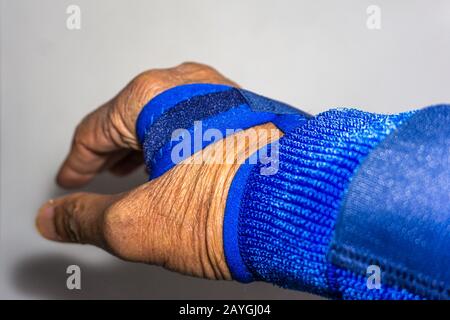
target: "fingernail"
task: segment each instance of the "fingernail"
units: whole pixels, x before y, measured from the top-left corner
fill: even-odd
[[[59,241],[60,239],[56,232],[54,221],[55,212],[52,199],[50,201],[43,205],[40,209],[37,216],[36,221],[36,226],[40,234],[46,239],[55,241]]]

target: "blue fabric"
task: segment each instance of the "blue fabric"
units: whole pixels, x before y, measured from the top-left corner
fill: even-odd
[[[242,96],[250,107],[254,112],[267,112],[282,115],[301,115],[307,118],[311,116],[306,113],[282,102],[271,99],[254,93],[246,90],[240,89],[235,89],[240,92]]]
[[[229,136],[229,129],[243,129],[271,121],[276,115],[271,113],[263,112],[254,113],[247,105],[243,104],[208,118],[201,121],[200,125],[196,126],[191,124],[187,125],[187,129],[188,137],[180,137],[177,139],[170,139],[170,134],[166,134],[169,139],[159,150],[156,154],[151,152],[152,149],[147,146],[151,143],[144,142],[144,148],[146,157],[146,161],[151,160],[151,162],[147,164],[147,168],[152,168],[150,171],[150,178],[153,179],[163,174],[172,168],[179,162],[187,158],[198,151],[202,150],[216,141],[208,141],[201,139],[185,139],[189,137],[191,138],[197,135],[201,136],[202,133],[209,129],[215,129],[220,131],[223,137]],[[191,152],[182,156],[178,162],[174,162],[171,156],[174,145],[184,142],[183,141],[190,144]],[[152,141],[152,131],[148,130],[148,141]],[[201,144],[195,143],[197,141],[201,141]]]
[[[223,232],[224,250],[226,261],[232,275],[233,279],[237,279],[241,282],[246,283],[253,281],[253,276],[247,268],[241,257],[238,244],[238,225],[240,209],[240,203],[242,198],[242,194],[249,175],[254,166],[250,164],[242,164],[236,174],[229,189],[228,194],[224,217],[223,228]]]
[[[355,175],[349,189],[336,226],[336,233],[332,242],[331,261],[340,266],[359,274],[364,274],[368,265],[374,264],[379,266],[383,272],[383,281],[396,284],[430,298],[443,299],[450,299],[450,105],[443,105],[423,109],[415,114],[395,132],[390,135],[371,152]]]
[[[213,93],[225,91],[230,89],[230,87],[225,85],[207,84],[189,84],[180,86],[164,91],[150,100],[142,109],[138,117],[136,124],[136,130],[138,139],[141,145],[144,143],[145,133],[148,128],[166,111],[174,106],[195,96],[199,96]]]
[[[256,165],[250,173],[243,191],[239,214],[238,231],[239,253],[245,266],[238,269],[248,269],[255,280],[267,281],[284,287],[307,291],[334,298],[387,299],[415,299],[420,297],[395,285],[390,286],[383,284],[382,290],[368,290],[364,277],[333,265],[327,259],[337,217],[349,184],[354,174],[368,154],[389,134],[395,130],[414,113],[406,113],[395,115],[378,115],[350,109],[328,111],[317,116],[280,139],[279,154],[279,171],[273,176],[264,176],[259,173],[262,164]],[[239,272],[234,265],[230,265],[233,274],[241,281]],[[241,179],[238,172],[236,179]],[[225,252],[228,257],[232,254]]]
[[[329,273],[328,282],[330,286],[331,297],[347,300],[423,300],[424,297],[410,292],[407,290],[399,286],[393,286],[382,284],[381,289],[371,290],[367,289],[366,280],[367,282],[367,276],[362,276],[361,274],[357,274],[347,269],[337,267],[333,264],[329,263]]]
[[[146,137],[143,144],[145,152],[145,159],[151,160],[154,159],[155,155],[166,143],[170,142],[172,134],[176,129],[185,128],[189,128],[193,126],[195,121],[199,121],[205,119],[214,115],[221,114],[235,107],[242,106],[245,102],[238,90],[228,89],[229,90],[202,95],[194,96],[175,105],[168,109],[155,121],[148,127],[145,133]],[[150,163],[147,162],[147,167],[150,167]]]
[[[136,131],[143,148],[146,165],[150,175],[150,179],[154,179],[174,167],[178,162],[174,162],[171,153],[175,144],[181,144],[184,139],[191,138],[188,142],[191,146],[191,152],[178,158],[181,161],[215,141],[206,141],[202,139],[191,139],[201,131],[212,129],[219,130],[224,138],[233,132],[229,129],[246,129],[254,126],[272,121],[283,131],[291,130],[307,120],[308,115],[283,103],[263,97],[245,90],[222,85],[200,84],[190,84],[176,87],[168,90],[153,98],[142,110],[137,120]],[[187,136],[181,136],[174,140],[171,134],[177,129],[187,129]],[[201,130],[194,126],[195,121],[202,121]],[[196,141],[202,141],[199,145]]]
[[[238,171],[229,190],[224,220],[224,245],[225,257],[233,278],[243,282],[258,280],[268,281],[284,287],[308,291],[334,298],[353,299],[419,299],[430,296],[430,291],[421,290],[424,284],[434,283],[430,277],[421,278],[412,286],[407,286],[397,278],[388,277],[379,290],[368,290],[359,256],[338,254],[338,245],[331,246],[334,234],[339,235],[345,227],[335,224],[346,211],[353,212],[352,219],[356,219],[356,212],[362,216],[370,205],[373,212],[389,201],[387,208],[398,208],[415,211],[415,216],[428,223],[425,228],[429,237],[425,243],[434,242],[436,228],[441,228],[438,239],[438,248],[431,249],[433,255],[438,255],[448,248],[443,226],[448,227],[448,220],[438,226],[432,224],[435,220],[448,219],[447,215],[422,215],[424,208],[435,210],[440,208],[419,205],[416,209],[412,195],[410,202],[402,203],[404,194],[393,192],[384,200],[381,189],[367,197],[369,186],[384,186],[389,179],[375,179],[384,165],[393,170],[394,182],[405,178],[400,169],[406,169],[406,164],[425,165],[411,154],[411,159],[402,163],[402,149],[393,148],[395,137],[410,147],[419,146],[418,154],[426,165],[436,165],[435,157],[442,154],[441,168],[426,168],[437,184],[429,186],[434,192],[445,181],[446,175],[436,177],[448,159],[448,148],[443,141],[448,132],[438,126],[440,120],[448,120],[440,111],[430,116],[435,122],[424,125],[426,129],[436,126],[431,132],[441,132],[440,140],[433,140],[429,132],[419,142],[413,139],[421,121],[417,123],[415,129],[401,136],[403,131],[419,113],[412,112],[395,115],[378,115],[351,109],[330,110],[313,118],[287,105],[244,90],[219,85],[193,84],[168,90],[151,100],[144,108],[137,121],[137,134],[143,146],[147,166],[151,179],[159,176],[174,166],[171,156],[173,145],[181,141],[171,141],[173,129],[184,128],[191,137],[208,128],[217,129],[226,137],[226,129],[243,129],[271,121],[286,134],[280,141],[278,153],[279,169],[275,175],[265,176],[261,174],[264,164],[244,164]],[[408,244],[401,240],[388,250],[387,260],[397,263],[399,255],[415,265],[414,258],[406,257]],[[346,236],[335,242],[343,248],[363,248],[364,229],[359,224],[355,246]],[[448,273],[434,265],[426,275],[437,272],[439,279],[447,279]],[[191,144],[191,154],[214,142],[202,140],[200,145]],[[364,262],[382,261],[383,256],[378,250],[375,261],[365,250]],[[374,222],[380,231],[383,225],[391,226],[387,216]],[[417,241],[417,230],[407,230],[408,241]],[[425,251],[431,246],[420,242],[422,258],[429,257]],[[442,199],[448,189],[442,188],[432,200]],[[412,218],[404,216],[401,222],[391,209],[390,212],[396,224]],[[439,262],[446,267],[448,255],[439,255]],[[396,155],[396,160],[389,166],[386,154]],[[368,210],[369,214],[362,219],[370,223],[372,211]],[[200,129],[193,125],[196,120],[203,121]],[[357,191],[365,189],[366,197]],[[422,269],[427,263],[418,264]],[[395,194],[402,194],[398,199]]]

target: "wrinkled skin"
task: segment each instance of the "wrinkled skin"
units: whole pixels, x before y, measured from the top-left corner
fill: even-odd
[[[230,163],[209,161],[199,164],[192,161],[195,155],[176,166],[165,174],[128,192],[114,195],[102,195],[90,193],[76,193],[47,202],[40,208],[36,222],[39,231],[46,239],[63,242],[74,242],[96,245],[125,260],[153,264],[186,274],[213,279],[232,279],[224,257],[222,235],[223,217],[228,189],[239,166],[237,162]],[[58,184],[69,189],[85,185],[101,171],[108,170],[115,174],[126,175],[143,164],[142,155],[135,133],[135,122],[142,107],[152,98],[163,91],[179,85],[193,83],[210,83],[236,85],[209,66],[195,63],[185,63],[173,68],[151,70],[138,75],[114,98],[85,117],[76,128],[71,149],[57,176]],[[260,142],[268,131],[273,132],[277,130],[271,123],[252,128],[258,133],[236,148],[234,157],[250,154],[262,146]],[[206,158],[223,159],[223,144],[229,139],[244,137],[246,130],[208,146],[205,150]],[[274,140],[280,136],[270,136]]]

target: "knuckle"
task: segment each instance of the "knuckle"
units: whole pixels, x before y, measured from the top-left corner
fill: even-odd
[[[79,145],[83,143],[83,135],[84,127],[82,123],[81,123],[77,125],[74,132],[73,143],[75,145]]]
[[[84,243],[85,236],[84,238],[80,222],[80,217],[85,210],[85,205],[82,199],[86,194],[81,192],[73,195],[71,201],[67,201],[62,205],[63,212],[61,215],[63,232],[67,238],[67,240],[71,242]]]
[[[208,65],[196,62],[190,61],[185,61],[176,67],[176,68],[185,69],[209,69],[212,68],[208,66]]]
[[[156,83],[160,77],[161,71],[156,69],[151,69],[153,70],[148,70],[141,73],[136,76],[131,82],[131,83],[130,87],[139,89],[151,87],[155,81]]]
[[[196,62],[190,61],[185,61],[183,62],[176,67],[179,68],[197,68],[203,65],[200,65],[202,64]]]
[[[164,70],[153,69],[144,72],[136,76],[130,83],[125,90],[125,94],[124,98],[126,101],[125,105],[133,104],[133,102],[138,105],[141,106],[148,101],[149,97],[152,97],[158,92],[166,85],[167,79],[167,74]]]
[[[76,219],[76,215],[79,211],[78,206],[75,205],[73,200],[71,201],[65,201],[61,206],[56,207],[55,222],[55,226],[56,232],[62,240],[70,242],[80,242],[80,234]]]
[[[91,143],[92,135],[90,134],[86,134],[87,130],[84,124],[82,123],[76,127],[75,132],[73,139],[73,147],[83,156],[84,156],[89,152],[89,148],[87,146]]]
[[[209,79],[213,76],[217,74],[216,70],[210,66],[203,64],[192,62],[186,62],[182,64],[177,68],[179,72],[183,73],[186,77],[204,81]]]
[[[55,214],[55,221],[54,221],[56,233],[61,239],[62,240],[68,240],[69,237],[66,234],[66,230],[64,225],[65,221],[65,212],[60,210],[59,211],[57,207]]]

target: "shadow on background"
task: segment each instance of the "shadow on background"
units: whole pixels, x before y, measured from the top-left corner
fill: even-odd
[[[278,288],[268,284],[260,283],[245,285],[229,281],[213,281],[184,276],[152,266],[111,260],[111,263],[101,263],[97,264],[76,261],[67,255],[46,254],[48,255],[31,256],[19,262],[14,269],[12,280],[18,290],[41,299],[314,299],[318,297],[312,295]],[[75,263],[81,267],[81,290],[68,290],[66,286],[66,280],[69,275],[65,273],[68,266]]]

